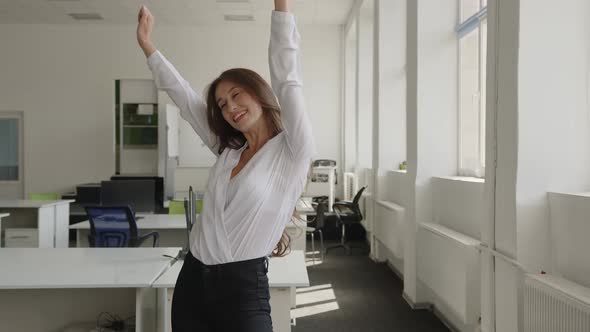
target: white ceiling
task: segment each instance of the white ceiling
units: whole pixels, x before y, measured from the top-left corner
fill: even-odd
[[[274,0],[0,0],[0,24],[24,23],[29,24],[92,24],[115,25],[135,25],[137,21],[137,14],[141,5],[146,5],[153,13],[158,25],[210,25],[227,24],[222,17],[227,14],[250,15],[254,17],[255,22],[231,22],[231,24],[268,24],[270,17],[270,12],[274,6]],[[293,0],[293,11],[300,23],[309,24],[344,24],[347,16],[355,0]],[[105,19],[101,21],[78,21],[69,16],[70,13],[98,13]]]

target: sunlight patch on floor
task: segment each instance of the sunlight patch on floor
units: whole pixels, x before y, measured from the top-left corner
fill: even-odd
[[[293,309],[291,311],[291,318],[298,318],[310,316],[319,314],[331,311],[334,311],[339,309],[338,303],[335,301],[326,303],[316,305]]]
[[[319,265],[323,263],[321,256],[319,251],[307,251],[306,254],[306,259],[305,257],[306,265],[307,267],[312,266]]]
[[[331,311],[338,310],[339,308],[334,291],[331,284],[324,284],[315,286],[300,288],[296,289],[296,308],[291,310],[291,318],[299,318],[323,313]]]

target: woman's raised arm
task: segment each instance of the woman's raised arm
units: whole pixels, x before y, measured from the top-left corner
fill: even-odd
[[[138,16],[137,39],[140,46],[147,58],[148,67],[152,72],[156,87],[160,90],[165,91],[174,102],[180,109],[182,118],[189,122],[195,131],[214,154],[219,155],[218,150],[216,146],[217,140],[215,136],[211,131],[208,124],[206,105],[202,96],[194,91],[190,85],[180,74],[175,68],[155,47],[151,39],[151,33],[153,29],[154,22],[154,18],[146,7],[142,6],[139,12]]]
[[[302,89],[301,71],[299,45],[300,36],[297,29],[294,16],[288,12],[289,0],[275,0],[275,10],[272,14],[270,43],[269,44],[269,63],[271,79],[271,85],[278,99],[281,109],[281,116],[286,132],[287,141],[294,159],[307,159],[312,157],[315,153],[314,141],[310,122],[305,110],[305,102]]]

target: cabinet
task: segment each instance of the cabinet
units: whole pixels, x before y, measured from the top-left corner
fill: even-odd
[[[128,80],[115,80],[116,95],[115,106],[115,130],[116,174],[131,174],[158,175],[158,166],[159,122],[157,92],[154,82],[150,80],[132,79]]]

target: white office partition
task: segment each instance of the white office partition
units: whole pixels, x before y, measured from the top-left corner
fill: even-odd
[[[60,204],[54,205],[55,223],[55,228],[54,232],[55,236],[55,240],[54,247],[59,248],[67,248],[69,245],[69,234],[68,230],[69,224],[69,219],[70,203]]]
[[[52,204],[48,206],[44,206],[39,208],[37,218],[39,239],[38,244],[38,248],[54,248],[55,244],[55,208]]]

